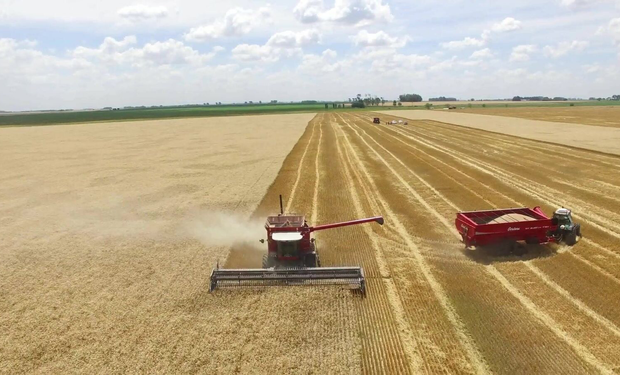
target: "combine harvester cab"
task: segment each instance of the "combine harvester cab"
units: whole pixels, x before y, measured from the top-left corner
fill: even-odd
[[[516,247],[517,242],[524,242],[528,244],[543,244],[553,242],[562,242],[572,246],[577,242],[577,237],[581,235],[580,225],[573,222],[570,210],[563,208],[557,210],[551,218],[545,215],[539,206],[534,208],[516,208],[492,210],[459,212],[454,223],[466,247],[484,246],[500,244],[509,244],[513,251]]]
[[[283,214],[281,197],[280,196],[281,213],[276,216],[269,216],[266,221],[267,243],[268,252],[263,258],[263,268],[251,269],[224,269],[217,266],[211,273],[210,292],[220,287],[233,286],[309,285],[352,285],[365,294],[365,279],[363,269],[359,267],[321,267],[320,261],[317,251],[315,239],[310,236],[313,232],[329,229],[372,222],[376,222],[382,225],[384,221],[381,216],[311,227],[302,215]],[[263,244],[266,240],[260,240]]]

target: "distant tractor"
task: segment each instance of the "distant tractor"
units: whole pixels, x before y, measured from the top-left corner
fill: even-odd
[[[375,124],[379,124],[381,123],[380,118],[376,117],[373,119],[373,123]]]

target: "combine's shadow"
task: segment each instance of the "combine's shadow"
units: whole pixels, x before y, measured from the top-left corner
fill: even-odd
[[[504,245],[495,245],[480,247],[473,249],[463,249],[461,250],[464,255],[475,262],[486,265],[499,262],[519,262],[545,258],[555,256],[558,252],[557,246],[549,244],[545,245],[531,245],[519,243],[514,250],[508,248]]]

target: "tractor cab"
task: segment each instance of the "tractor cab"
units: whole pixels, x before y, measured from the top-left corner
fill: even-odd
[[[571,246],[577,242],[577,237],[581,237],[581,229],[580,224],[575,223],[572,218],[572,214],[571,210],[565,208],[561,208],[556,210],[552,218],[552,224],[557,225],[557,229],[555,235],[559,242],[560,240]]]
[[[566,229],[571,230],[574,225],[574,223],[572,219],[571,210],[565,208],[561,208],[556,210],[554,214],[552,220],[557,221],[557,225],[563,230]]]

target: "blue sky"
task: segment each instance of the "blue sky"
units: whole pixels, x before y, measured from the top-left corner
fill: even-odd
[[[579,97],[620,95],[620,0],[478,1],[326,0],[262,1],[166,1],[76,0],[57,2],[27,0],[0,0],[0,110],[95,108],[109,106],[172,104],[317,99],[342,101],[359,93],[394,98],[403,93],[419,93],[425,98],[442,95],[477,99],[537,95]]]

